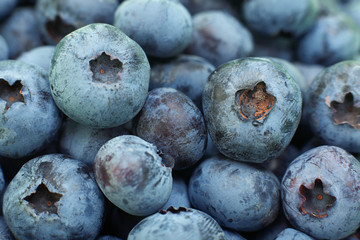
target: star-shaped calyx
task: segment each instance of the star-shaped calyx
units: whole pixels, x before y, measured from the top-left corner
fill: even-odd
[[[12,85],[11,85],[6,81],[4,79],[0,79],[0,98],[6,101],[6,110],[8,110],[14,102],[24,102],[24,98],[22,93],[22,89],[23,85],[22,85],[20,80],[14,81],[16,82]]]
[[[307,188],[302,184],[299,188],[299,193],[301,196],[301,204],[298,210],[303,214],[309,214],[312,216],[319,218],[328,217],[327,209],[334,205],[336,201],[336,197],[326,193],[324,193],[323,188],[323,182],[318,178],[315,179],[313,188]]]
[[[63,195],[58,193],[50,192],[46,185],[42,183],[37,187],[36,192],[24,198],[35,210],[36,214],[43,212],[50,214],[57,214],[57,203]]]

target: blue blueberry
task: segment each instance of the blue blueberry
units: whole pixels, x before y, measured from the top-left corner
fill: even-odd
[[[238,232],[231,230],[227,229],[223,229],[225,235],[225,239],[228,240],[246,240],[245,238],[241,236]]]
[[[161,151],[162,157],[167,158],[171,161],[174,161],[174,169],[177,170],[188,168],[200,160],[204,153],[206,148],[207,138],[207,131],[204,119],[201,112],[191,100],[183,93],[172,88],[158,88],[149,92],[144,105],[141,111],[136,118],[135,129],[136,135],[145,140],[155,145]]]
[[[273,173],[258,166],[245,163],[236,162],[223,157],[215,157],[204,160],[200,164],[195,170],[189,181],[189,195],[191,203],[193,207],[207,213],[217,220],[221,226],[240,231],[255,231],[265,227],[275,220],[280,208],[280,184],[276,177]]]
[[[271,57],[280,58],[289,61],[294,61],[295,57],[294,50],[293,52],[294,44],[294,39],[287,37],[277,36],[279,37],[265,37],[262,35],[258,35],[254,34],[254,44],[255,46],[253,52],[250,56],[259,57]]]
[[[48,44],[56,44],[65,36],[71,32],[79,28],[92,23],[106,23],[111,24],[113,21],[115,11],[118,4],[117,0],[89,0],[85,1],[81,0],[37,0],[35,8],[40,31]]]
[[[18,173],[10,182],[5,192],[3,200],[3,213],[6,222],[16,239],[30,240],[41,239],[95,239],[101,229],[104,209],[104,198],[93,177],[92,172],[85,164],[77,160],[70,159],[63,155],[59,154],[51,154],[35,158],[25,163]]]
[[[0,2],[0,20],[4,19],[7,16],[11,13],[16,6],[18,2],[18,0],[3,0],[1,1]]]
[[[288,168],[283,178],[281,185],[281,193],[282,203],[285,215],[293,227],[315,238],[324,239],[339,239],[344,238],[356,231],[360,224],[360,216],[355,209],[359,208],[360,200],[360,191],[359,187],[360,181],[360,162],[344,150],[338,147],[332,146],[321,146],[312,149],[302,154],[293,161]]]
[[[50,93],[49,83],[44,70],[39,67],[15,60],[0,61],[0,107],[2,116],[0,122],[0,156],[12,158],[21,158],[35,154],[42,150],[51,142],[56,138],[62,122],[62,115],[55,105]]]
[[[315,79],[312,83],[308,91],[308,103],[305,107],[305,112],[312,130],[316,136],[322,139],[325,144],[338,146],[350,152],[360,152],[360,107],[359,103],[360,93],[359,79],[360,75],[360,63],[357,61],[342,61],[323,70]]]
[[[306,86],[306,91],[308,91],[308,89],[310,86],[312,82],[319,73],[324,70],[325,67],[321,65],[315,64],[308,64],[297,62],[294,63],[294,64],[302,74],[305,80]]]
[[[17,59],[18,60],[39,66],[41,67],[48,73],[49,71],[51,60],[55,50],[55,46],[52,46],[48,45],[46,46],[40,46],[32,49],[28,51],[22,53]]]
[[[181,2],[189,11],[192,15],[196,14],[200,12],[212,10],[220,10],[228,13],[235,16],[238,16],[239,14],[237,10],[230,2],[231,1],[217,0],[175,0]]]
[[[204,239],[211,240],[225,240],[225,236],[223,231],[217,222],[207,214],[195,209],[189,208],[173,208],[171,207],[165,211],[161,211],[157,213],[147,217],[138,223],[129,233],[128,240],[144,240],[142,239],[153,240],[165,239],[170,240],[181,240],[185,239],[194,240],[200,240]]]
[[[186,183],[183,178],[175,175],[174,177],[173,175],[173,182],[171,194],[167,202],[167,203],[160,209],[165,210],[171,207],[177,208],[182,207],[187,207],[185,208],[191,207],[191,206],[188,194],[188,188]]]
[[[139,45],[116,28],[107,24],[98,23],[88,25],[75,31],[63,38],[57,46],[51,63],[49,77],[51,92],[56,104],[68,117],[81,124],[99,128],[105,128],[116,127],[129,121],[140,111],[145,101],[148,90],[150,75],[150,66],[147,57]]]
[[[144,50],[148,56],[164,58],[176,56],[184,50],[190,42],[192,35],[193,28],[191,16],[187,9],[179,2],[167,0],[126,0],[121,3],[117,9],[115,14],[114,25],[139,44]],[[161,22],[161,27],[158,26]]]
[[[96,156],[94,169],[96,180],[100,188],[108,199],[115,205],[126,212],[133,215],[140,216],[144,216],[149,215],[159,210],[167,201],[171,193],[172,185],[171,169],[163,164],[155,146],[133,135],[123,135],[112,139],[107,142],[101,147]]]
[[[123,239],[114,236],[106,235],[107,236],[102,236],[97,238],[96,240],[121,240]]]
[[[206,59],[216,67],[228,61],[247,56],[253,51],[253,39],[251,34],[236,18],[231,15],[221,11],[217,11],[209,11],[201,12],[193,16],[194,30],[192,40],[187,49],[187,53],[200,56]]]
[[[274,62],[264,58],[245,58],[228,62],[215,70],[210,76],[203,94],[203,108],[205,120],[212,140],[221,153],[234,160],[260,163],[279,156],[290,142],[300,121],[302,104],[301,92],[296,82],[282,67]]]
[[[5,221],[3,216],[0,216],[0,240],[15,240],[14,236],[13,235],[7,225]]]
[[[286,228],[280,233],[279,234],[275,239],[276,240],[313,240],[315,239],[311,237],[300,231],[296,230],[292,228]]]
[[[3,60],[5,60],[9,58],[9,48],[7,43],[5,39],[0,34],[0,61]]]

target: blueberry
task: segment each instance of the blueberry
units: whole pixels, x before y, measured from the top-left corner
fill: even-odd
[[[57,46],[50,67],[50,72],[49,77],[52,95],[57,105],[68,117],[81,124],[99,128],[104,128],[115,127],[125,123],[132,119],[140,110],[144,103],[148,89],[150,76],[150,66],[145,54],[138,44],[130,39],[123,33],[111,25],[99,23],[88,25],[75,31],[63,38]]]
[[[313,238],[300,231],[296,230],[292,228],[286,228],[277,236],[275,240],[314,240]]]
[[[138,216],[143,216],[151,214],[159,210],[167,201],[171,193],[172,183],[171,169],[163,164],[161,157],[157,154],[157,150],[155,146],[135,136],[129,135],[123,135],[112,139],[107,142],[101,147],[96,156],[94,169],[96,180],[100,188],[108,199],[119,208],[130,214]]]
[[[292,77],[279,65],[274,62],[264,58],[245,58],[229,62],[217,68],[210,76],[203,94],[203,109],[206,122],[211,138],[221,153],[234,160],[260,163],[279,156],[289,143],[292,138],[299,123],[301,115],[302,101],[300,89]]]
[[[300,71],[304,78],[305,79],[306,87],[305,86],[306,92],[307,92],[312,82],[319,73],[324,70],[325,67],[321,65],[315,64],[308,64],[297,62],[294,63],[294,64],[298,69]]]
[[[194,31],[192,40],[187,50],[188,53],[200,56],[206,59],[216,67],[228,61],[247,56],[253,51],[253,39],[251,34],[236,18],[231,15],[221,11],[217,11],[209,11],[201,12],[193,16]]]
[[[9,48],[7,43],[5,39],[0,34],[0,61],[3,60],[5,60],[9,58]]]
[[[305,110],[310,125],[315,135],[323,140],[325,144],[338,146],[350,152],[360,152],[360,125],[359,121],[360,107],[360,88],[359,84],[360,70],[360,63],[356,61],[343,61],[329,67],[320,73],[312,83],[308,92],[308,103]]]
[[[225,235],[225,239],[228,240],[247,240],[240,235],[240,234],[235,231],[227,229],[223,229],[223,231]]]
[[[274,57],[283,59],[289,61],[294,61],[295,57],[294,50],[293,52],[294,44],[294,39],[284,36],[273,37],[269,37],[261,35],[258,35],[254,34],[254,46],[255,44],[254,50],[252,54],[252,56],[259,57]]]
[[[214,157],[205,160],[197,167],[190,178],[189,187],[189,195],[191,203],[193,207],[207,213],[217,220],[221,226],[240,231],[256,231],[268,225],[273,222],[278,214],[280,206],[280,184],[276,177],[273,173],[258,166],[245,163],[236,162],[223,157]]]
[[[165,210],[171,207],[177,208],[182,207],[190,207],[190,202],[188,194],[188,188],[186,183],[183,178],[182,178],[178,176],[173,176],[173,182],[171,194],[168,200],[164,206],[160,209]]]
[[[55,46],[45,45],[47,46],[42,46],[34,48],[28,51],[22,53],[17,59],[18,60],[39,66],[43,68],[48,74],[49,71],[50,63],[55,50]]]
[[[120,240],[122,239],[114,236],[106,235],[107,236],[102,236],[96,239],[99,240]]]
[[[344,150],[338,147],[332,146],[321,146],[312,149],[304,153],[295,159],[288,168],[283,178],[281,185],[281,194],[284,212],[287,218],[295,228],[315,238],[324,239],[341,239],[351,234],[356,231],[360,224],[360,216],[354,209],[358,209],[360,202],[360,191],[359,187],[360,181],[360,162]]]
[[[175,161],[174,169],[178,170],[187,168],[193,165],[200,160],[204,153],[206,148],[207,138],[207,129],[201,112],[189,98],[184,94],[172,88],[158,88],[149,92],[148,96],[144,105],[140,113],[138,114],[135,129],[136,135],[153,144],[161,151],[163,157]]]
[[[143,240],[141,239],[154,240],[164,239],[173,240],[181,240],[185,239],[194,240],[200,240],[204,239],[211,240],[225,240],[225,236],[222,229],[216,221],[208,215],[198,210],[190,208],[172,208],[172,207],[165,211],[161,211],[144,219],[133,228],[129,234],[128,240]]]
[[[82,162],[68,158],[60,154],[51,154],[35,158],[25,163],[18,173],[10,182],[5,192],[3,202],[3,212],[5,220],[16,239],[64,239],[95,239],[101,228],[104,209],[104,199],[93,177],[91,170]]]
[[[187,46],[190,42],[193,29],[191,16],[187,9],[179,2],[167,0],[126,0],[121,3],[117,9],[115,14],[114,25],[135,41],[143,48],[147,55],[161,58],[172,57],[181,53]],[[161,23],[161,27],[159,27],[159,23]]]
[[[228,13],[232,15],[237,16],[239,15],[237,9],[229,2],[231,1],[217,0],[175,0],[181,2],[189,11],[192,15],[196,14],[200,12],[212,10],[220,10]]]
[[[47,43],[55,45],[66,35],[79,28],[92,23],[105,23],[112,24],[115,11],[118,4],[117,0],[89,0],[85,1],[81,0],[37,0],[35,9],[39,26],[39,28]]]
[[[0,156],[12,158],[20,158],[38,153],[56,138],[62,122],[62,116],[60,112],[56,107],[50,93],[49,84],[44,70],[39,67],[15,60],[6,60],[0,62],[0,107],[2,115],[0,122]]]
[[[18,2],[18,0],[3,0],[1,1],[0,2],[0,20],[4,19],[7,16],[11,13],[16,6]]]
[[[13,235],[7,225],[5,221],[3,216],[0,216],[0,240],[15,240],[14,236]]]

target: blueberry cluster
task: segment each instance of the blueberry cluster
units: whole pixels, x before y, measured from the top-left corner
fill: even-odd
[[[360,0],[35,0],[0,0],[0,240],[39,240],[230,240],[299,240],[322,239],[354,240],[360,238],[360,55]]]

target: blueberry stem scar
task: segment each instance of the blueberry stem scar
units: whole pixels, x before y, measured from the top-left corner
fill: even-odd
[[[6,110],[7,110],[11,107],[13,103],[18,102],[24,102],[24,98],[22,93],[22,89],[23,85],[22,85],[20,80],[14,81],[16,82],[12,85],[9,84],[6,80],[2,79],[0,79],[0,98],[6,101]]]

